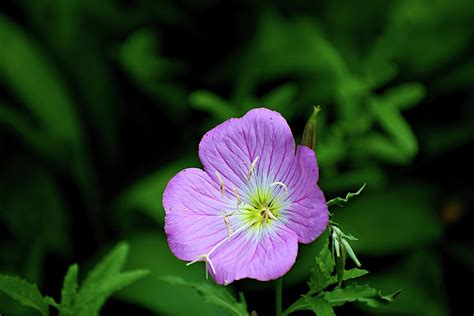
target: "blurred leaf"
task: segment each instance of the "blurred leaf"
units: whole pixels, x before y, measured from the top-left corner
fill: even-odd
[[[372,98],[369,104],[372,111],[377,121],[386,132],[388,136],[387,138],[375,133],[367,137],[365,150],[370,150],[379,157],[391,162],[401,163],[410,161],[418,151],[418,146],[416,138],[410,127],[397,108],[410,103],[412,95],[405,95],[397,94],[398,100],[393,94],[384,99],[378,98]]]
[[[474,275],[474,254],[471,249],[474,249],[474,245],[472,243],[466,242],[464,243],[451,243],[448,250],[450,255],[454,257],[456,260],[458,262],[469,270],[472,275]]]
[[[322,174],[322,178],[320,181],[321,185],[327,193],[334,192],[342,192],[350,190],[359,185],[361,181],[369,183],[371,187],[378,188],[383,188],[387,183],[387,177],[381,168],[375,165],[366,166],[345,172],[332,174],[327,172]]]
[[[144,29],[135,32],[128,37],[121,47],[119,53],[119,60],[122,66],[136,83],[138,87],[156,99],[160,104],[164,102],[170,105],[162,108],[175,116],[175,118],[180,118],[186,111],[186,91],[176,82],[171,82],[171,77],[181,71],[181,65],[175,61],[163,58],[159,54],[159,37],[150,30]]]
[[[348,302],[352,302],[357,301],[365,303],[372,307],[378,307],[381,305],[387,304],[393,301],[396,296],[401,293],[401,289],[389,295],[382,295],[380,291],[375,290],[367,285],[350,285],[344,288],[336,288],[330,292],[324,293],[324,299],[328,301],[332,306],[339,306],[344,304]]]
[[[381,99],[385,106],[389,106],[396,109],[403,110],[408,109],[419,103],[424,98],[426,93],[424,88],[421,84],[415,83],[406,83],[394,87],[388,90],[382,95]]]
[[[291,120],[295,113],[294,105],[292,106],[293,101],[297,94],[298,90],[296,84],[292,83],[288,83],[283,85],[282,85],[267,93],[261,100],[260,104],[265,107],[281,113],[287,120]]]
[[[265,10],[262,14],[254,37],[242,56],[238,59],[243,61],[237,65],[235,71],[238,75],[236,81],[232,99],[233,104],[242,104],[254,95],[258,85],[287,76],[318,76],[322,78],[331,78],[332,89],[335,85],[334,79],[344,78],[347,74],[347,68],[341,55],[323,35],[322,31],[312,19],[301,17],[290,19],[283,18],[270,10]],[[314,94],[314,90],[301,91]]]
[[[2,48],[0,55],[0,81],[3,81],[28,110],[30,114],[34,117],[37,128],[45,132],[49,137],[51,142],[57,145],[56,150],[63,151],[53,153],[58,158],[63,159],[67,158],[69,153],[82,146],[82,138],[80,126],[72,103],[62,79],[51,63],[36,46],[34,42],[19,28],[5,17],[0,15],[0,41]]]
[[[0,199],[2,207],[0,209],[0,218],[16,241],[16,255],[4,259],[4,265],[11,263],[12,272],[20,272],[30,279],[40,282],[40,278],[44,257],[48,253],[52,252],[61,254],[65,254],[69,251],[68,247],[69,241],[69,225],[66,208],[57,187],[51,176],[38,165],[28,160],[24,161],[18,158],[14,163],[6,164],[0,172]],[[18,270],[19,266],[25,270]]]
[[[335,219],[345,230],[353,233],[359,237],[359,242],[353,245],[356,253],[375,255],[385,255],[419,247],[433,242],[441,237],[443,230],[441,223],[436,214],[435,203],[436,192],[432,190],[426,183],[401,183],[392,185],[389,191],[377,192],[367,191],[363,198],[355,200],[345,206],[345,208],[336,214]]]
[[[474,126],[471,117],[466,116],[463,121],[456,122],[455,126],[438,126],[431,128],[426,128],[421,136],[421,141],[423,145],[424,153],[427,156],[433,156],[440,155],[456,148],[468,145],[474,138]]]
[[[443,274],[440,259],[437,254],[428,252],[423,250],[418,250],[406,258],[394,263],[392,267],[371,275],[367,280],[371,286],[381,289],[383,291],[393,291],[394,286],[403,289],[403,293],[395,300],[391,304],[374,309],[370,309],[370,314],[403,315],[425,315],[440,316],[449,315],[447,306],[446,291],[443,279]],[[365,309],[365,305],[360,307]]]
[[[115,296],[125,301],[143,306],[158,314],[173,315],[184,315],[189,314],[189,310],[198,315],[222,315],[222,309],[213,305],[207,304],[192,288],[174,287],[160,278],[167,275],[172,275],[180,277],[189,282],[201,282],[205,280],[205,273],[204,266],[199,264],[191,266],[186,266],[185,262],[178,260],[171,252],[164,236],[155,232],[145,232],[130,238],[131,251],[129,259],[126,266],[128,269],[145,268],[150,270],[153,277],[149,277],[121,291]]]
[[[15,123],[9,127],[22,128],[18,132],[19,136],[26,137],[25,142],[41,155],[48,157],[72,174],[80,187],[87,203],[94,204],[96,200],[96,187],[91,165],[86,153],[82,128],[73,103],[65,85],[65,81],[51,62],[37,45],[34,40],[25,34],[22,29],[10,21],[6,16],[0,15],[0,75],[0,80],[27,111],[6,110],[0,110],[0,115],[5,114],[15,119]],[[25,112],[25,117],[21,120],[19,114]],[[91,214],[91,220],[95,221],[95,214]],[[0,123],[7,120],[0,118]],[[39,135],[34,137],[33,131]]]
[[[180,285],[189,287],[193,289],[198,292],[205,302],[213,304],[219,306],[223,308],[234,315],[240,316],[244,315],[248,315],[247,308],[246,304],[244,300],[238,301],[227,291],[225,287],[220,287],[214,284],[208,283],[195,283],[186,281],[181,278],[174,276],[168,276],[166,277],[162,277],[163,279],[173,285]]]
[[[190,103],[194,108],[205,111],[212,115],[216,120],[223,121],[229,119],[229,118],[238,116],[238,111],[233,106],[233,105],[216,95],[211,92],[202,90],[193,92],[190,96]]]
[[[116,209],[118,210],[119,218],[125,218],[130,211],[135,210],[142,212],[159,223],[164,223],[164,210],[162,204],[162,195],[164,190],[170,179],[180,171],[185,168],[196,166],[197,164],[195,159],[186,158],[171,163],[162,167],[157,171],[140,180],[122,193],[115,202]]]
[[[49,315],[48,305],[43,301],[43,298],[36,285],[27,282],[17,277],[6,276],[4,275],[0,275],[0,291],[5,293],[18,302],[23,305],[35,309],[40,312],[44,316]]]

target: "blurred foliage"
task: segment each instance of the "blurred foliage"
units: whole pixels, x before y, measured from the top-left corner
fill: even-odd
[[[168,180],[183,167],[198,166],[197,144],[207,130],[228,118],[239,116],[252,108],[264,106],[281,112],[288,120],[298,141],[315,104],[323,106],[318,115],[316,148],[321,176],[320,184],[328,199],[367,184],[364,194],[333,213],[340,226],[360,238],[350,243],[371,275],[362,277],[386,293],[402,287],[404,292],[390,305],[368,312],[363,304],[357,309],[340,309],[349,314],[441,315],[471,313],[467,294],[456,286],[456,279],[472,280],[473,240],[469,232],[473,206],[472,181],[466,176],[472,168],[474,136],[474,115],[473,2],[468,0],[402,0],[354,2],[340,1],[244,1],[228,3],[186,0],[176,1],[8,0],[0,3],[0,218],[0,273],[20,276],[37,284],[41,292],[56,293],[66,268],[74,261],[91,266],[105,246],[126,239],[132,248],[126,268],[151,270],[151,275],[120,292],[102,308],[103,315],[127,312],[134,315],[149,314],[183,315],[192,310],[195,314],[222,315],[222,308],[205,303],[190,287],[173,287],[161,278],[171,274],[194,284],[204,278],[203,266],[187,267],[170,253],[163,230],[162,192]],[[285,285],[294,290],[285,294],[302,293],[316,257],[328,237],[326,233],[312,245],[301,245],[297,262],[285,279]],[[235,287],[246,292],[247,306],[261,315],[273,313],[266,302],[272,300],[271,284],[248,281],[238,282]],[[12,303],[12,299],[0,294],[0,313],[8,315],[29,315],[33,310]],[[7,280],[26,285],[34,298],[38,290],[17,278]],[[328,309],[323,300],[314,300],[313,308]]]

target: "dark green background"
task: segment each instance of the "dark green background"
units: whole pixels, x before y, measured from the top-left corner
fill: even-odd
[[[287,118],[298,141],[314,104],[323,106],[318,120],[317,151],[321,173],[320,184],[329,199],[357,189],[366,181],[364,193],[333,213],[345,232],[361,238],[352,244],[364,267],[372,272],[366,281],[388,292],[403,288],[402,294],[389,306],[371,311],[358,306],[335,309],[339,314],[446,315],[471,315],[474,260],[472,229],[474,137],[474,6],[472,0],[434,1],[413,0],[375,1],[205,1],[19,0],[0,3],[0,273],[16,274],[38,284],[43,293],[58,297],[63,276],[71,262],[79,262],[83,272],[117,241],[129,240],[131,251],[127,268],[149,268],[155,276],[174,274],[193,281],[205,278],[203,265],[187,267],[169,252],[163,231],[162,192],[168,180],[183,167],[198,166],[197,145],[203,133],[228,117],[240,116],[251,108],[265,106],[281,112]],[[192,290],[169,285],[152,276],[122,291],[105,305],[102,315],[113,315],[126,311],[129,315],[176,314],[220,315],[222,311],[204,303]],[[323,238],[311,245],[301,247],[298,262],[285,278],[285,306],[306,290],[305,280]],[[273,283],[237,282],[235,288],[245,291],[250,308],[262,315],[273,314]],[[33,313],[0,294],[0,314],[9,316]]]

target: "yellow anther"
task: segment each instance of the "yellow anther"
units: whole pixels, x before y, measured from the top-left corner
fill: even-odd
[[[215,173],[217,177],[220,184],[220,188],[221,194],[223,197],[225,193],[225,187],[222,176],[220,174],[216,169]]]
[[[250,182],[251,176],[252,174],[256,164],[259,158],[258,155],[253,162],[252,162],[247,176],[247,180],[249,180]]]

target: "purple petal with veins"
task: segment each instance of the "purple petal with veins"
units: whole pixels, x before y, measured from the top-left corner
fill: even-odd
[[[319,175],[317,161],[313,150],[303,146],[296,146],[292,133],[285,119],[279,113],[263,108],[251,110],[243,118],[230,119],[206,133],[199,144],[199,154],[204,170],[193,168],[183,170],[171,179],[163,195],[163,204],[165,211],[165,229],[172,252],[180,259],[191,262],[204,261],[208,271],[219,284],[227,284],[243,278],[251,278],[263,281],[277,279],[289,271],[297,257],[298,243],[311,243],[325,230],[328,223],[328,211],[324,195],[317,185]]]

